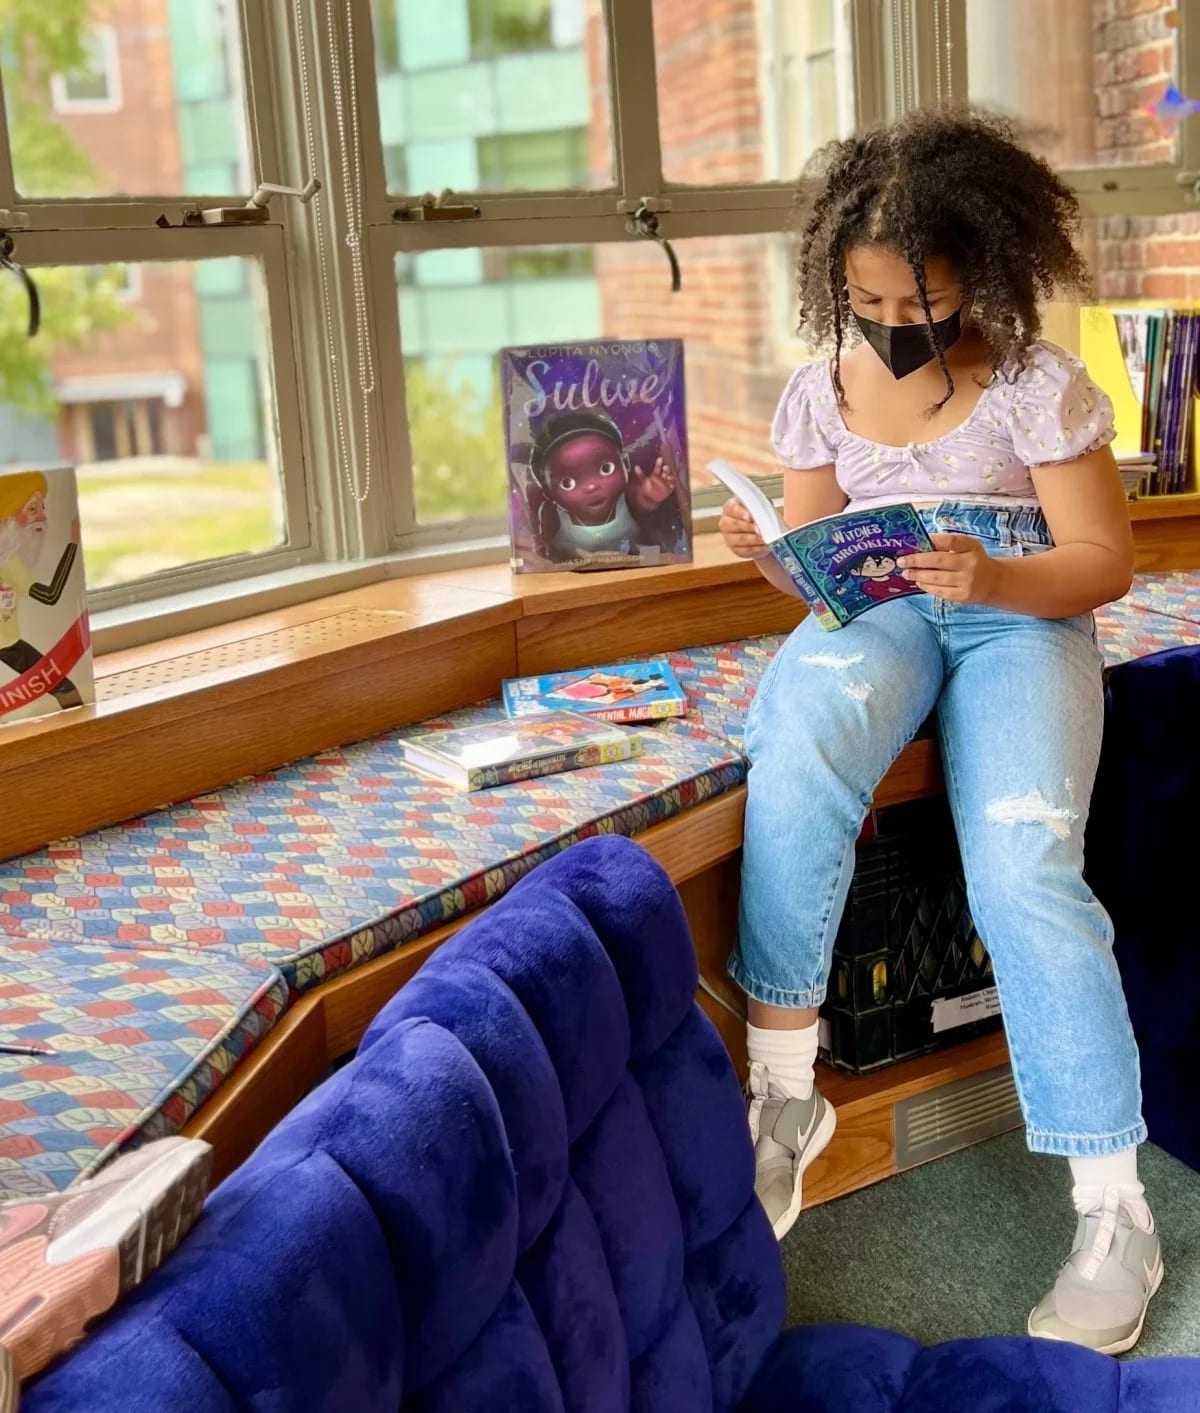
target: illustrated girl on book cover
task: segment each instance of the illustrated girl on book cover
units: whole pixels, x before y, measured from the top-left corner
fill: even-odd
[[[514,569],[527,571],[573,568],[620,568],[690,559],[690,505],[683,412],[682,349],[677,341],[609,343],[504,351],[505,412],[512,491],[510,507]]]
[[[38,575],[54,530],[48,507],[49,480],[41,471],[0,475],[0,663],[13,677],[0,676],[0,718],[51,696],[61,710],[81,705],[85,699],[71,674],[87,655],[88,635],[81,591],[71,598],[65,614],[44,614],[37,610],[57,610],[67,588],[79,551],[78,519],[73,520],[51,573],[43,579]],[[91,676],[89,663],[81,664],[90,700]]]
[[[882,602],[893,598],[906,596],[912,593],[912,584],[904,578],[897,566],[895,556],[882,551],[874,553],[868,552],[859,555],[844,565],[839,577],[844,579],[852,577],[860,591],[874,602]]]

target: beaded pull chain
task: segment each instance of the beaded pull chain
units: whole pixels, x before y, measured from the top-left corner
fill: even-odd
[[[354,47],[354,28],[347,4],[347,79],[344,85],[333,0],[326,8],[328,56],[347,216],[344,243],[349,252],[355,320],[359,394],[362,400],[363,456],[364,472],[360,491],[350,455],[348,426],[351,398],[334,333],[334,305],[331,292],[330,247],[321,197],[314,202],[315,233],[319,252],[321,294],[326,334],[327,356],[332,374],[332,398],[337,447],[345,482],[356,505],[366,501],[371,489],[373,448],[369,402],[377,384],[370,338],[364,259],[362,247],[363,217],[362,172],[351,156],[358,151],[359,112]],[[304,0],[295,0],[301,90],[310,172],[317,167],[316,130],[310,84],[307,29]]]

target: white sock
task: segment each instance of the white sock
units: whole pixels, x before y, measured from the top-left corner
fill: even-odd
[[[1103,1157],[1071,1157],[1069,1163],[1074,1185],[1071,1199],[1081,1216],[1094,1211],[1102,1204],[1104,1191],[1110,1188],[1117,1188],[1121,1203],[1137,1226],[1148,1231],[1153,1229],[1153,1220],[1144,1197],[1144,1187],[1138,1179],[1137,1148],[1133,1147]]]
[[[747,1043],[750,1062],[763,1064],[768,1071],[770,1080],[792,1098],[807,1100],[812,1094],[814,1086],[814,1068],[819,1046],[819,1025],[815,1022],[804,1029],[769,1029],[747,1024]]]

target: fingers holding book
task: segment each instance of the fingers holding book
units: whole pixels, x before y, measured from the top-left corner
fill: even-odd
[[[738,499],[732,497],[723,504],[718,527],[726,544],[733,553],[739,557],[750,559],[760,559],[770,554],[770,550],[756,526],[752,515]]]

